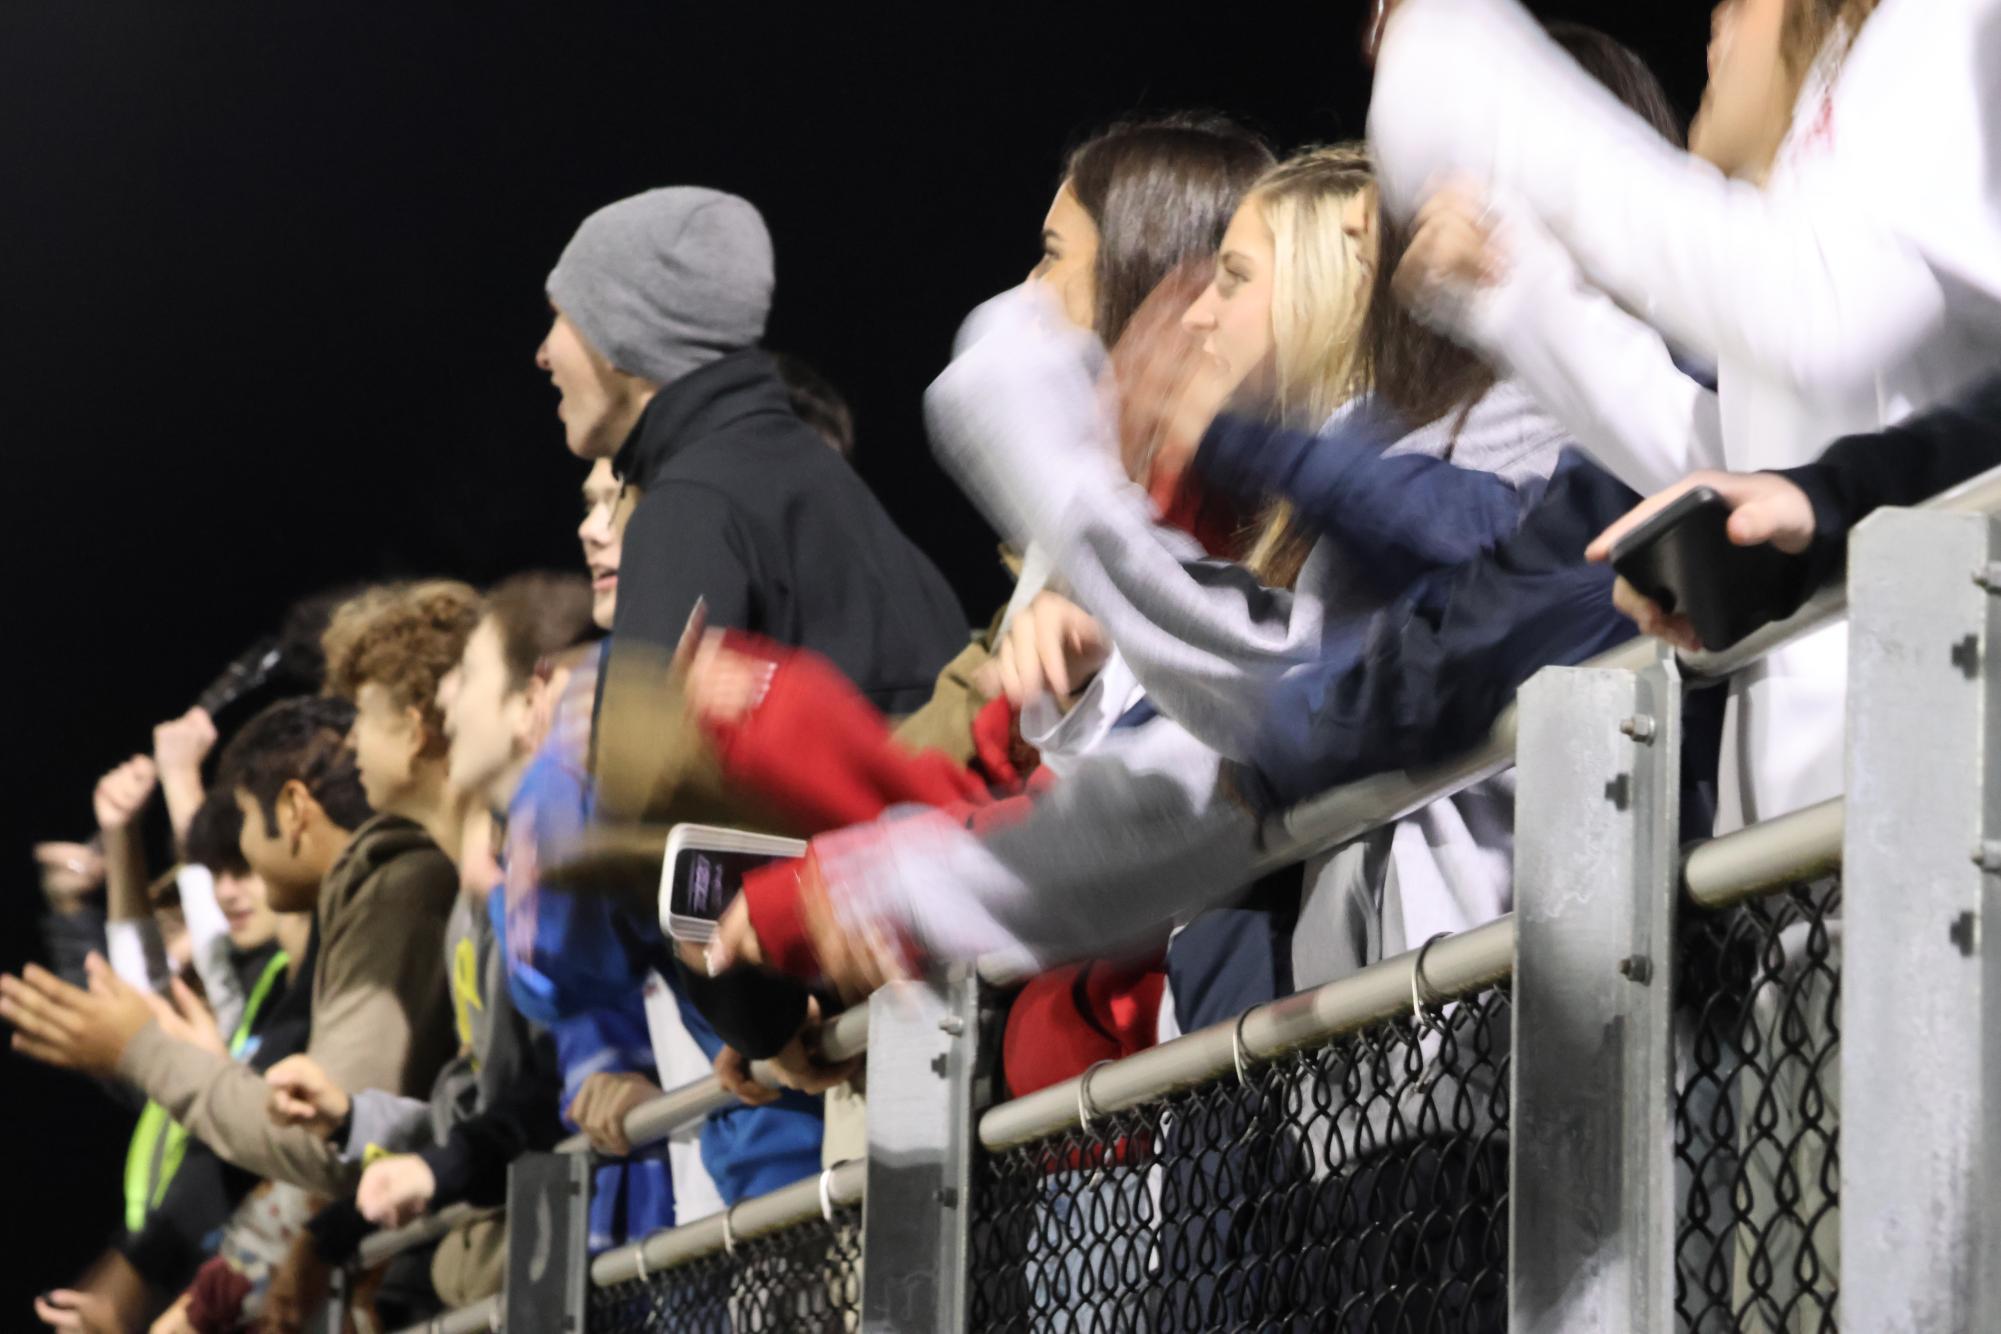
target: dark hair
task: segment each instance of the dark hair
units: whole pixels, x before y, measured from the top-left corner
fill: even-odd
[[[1379,254],[1358,357],[1359,376],[1367,390],[1414,429],[1469,409],[1495,382],[1494,371],[1479,357],[1445,337],[1426,329],[1394,298],[1390,283],[1411,239],[1411,227],[1379,212]],[[1677,147],[1683,142],[1683,130],[1658,79],[1636,53],[1600,31],[1578,24],[1560,21],[1547,26],[1552,38],[1617,98]]]
[[[1160,118],[1121,122],[1097,134],[1069,154],[1064,179],[1100,232],[1095,267],[1095,333],[1108,345],[1114,344],[1139,306],[1174,269],[1189,260],[1213,256],[1242,197],[1275,159],[1263,139],[1228,117],[1206,113],[1182,113]]]
[[[775,351],[772,355],[781,379],[785,384],[793,411],[828,442],[845,459],[853,456],[855,432],[852,410],[843,396],[825,376],[795,355]]]
[[[1676,148],[1685,147],[1685,127],[1656,75],[1636,52],[1600,30],[1572,21],[1552,21],[1545,25],[1549,35],[1590,76]]]
[[[362,788],[353,753],[346,741],[356,713],[350,701],[335,697],[301,697],[274,703],[248,721],[224,749],[218,768],[217,790],[232,797],[239,791],[252,797],[264,815],[267,833],[276,837],[276,801],[287,782],[300,781],[336,826],[352,832],[374,815]]]
[[[511,690],[525,688],[542,661],[585,640],[596,632],[592,616],[592,593],[589,581],[580,574],[536,571],[517,574],[501,581],[486,595],[481,619],[491,619],[498,633]]]
[[[250,869],[241,852],[240,841],[242,814],[233,789],[218,787],[208,793],[191,819],[184,840],[183,861],[205,867],[214,875],[246,876]]]

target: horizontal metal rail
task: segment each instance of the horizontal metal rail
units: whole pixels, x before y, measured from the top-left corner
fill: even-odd
[[[356,1254],[356,1266],[365,1270],[395,1256],[438,1240],[463,1224],[500,1214],[500,1209],[457,1204],[416,1220],[400,1228],[371,1234],[361,1242]]]
[[[1516,748],[1513,706],[1503,712],[1485,741],[1460,757],[1423,769],[1374,775],[1316,796],[1270,818],[1265,826],[1263,868],[1270,869],[1339,846],[1511,766]],[[1680,655],[1683,672],[1692,679],[1722,680],[1754,664],[1777,649],[1839,620],[1846,612],[1846,584],[1838,578],[1808,598],[1792,616],[1762,628],[1728,650]],[[1961,513],[2001,513],[2001,467],[1931,498],[1920,508]],[[1593,668],[1638,668],[1652,661],[1658,649],[1651,640],[1630,642],[1584,664]]]
[[[599,1255],[590,1266],[590,1281],[597,1287],[613,1286],[676,1267],[730,1248],[735,1242],[753,1239],[822,1216],[823,1209],[858,1204],[865,1194],[866,1160],[853,1160],[778,1190],[739,1203],[732,1208],[685,1225],[656,1232],[643,1240]]]
[[[406,1327],[397,1334],[488,1334],[504,1329],[504,1309],[502,1296],[496,1295],[419,1324]]]
[[[685,1126],[699,1122],[716,1111],[736,1105],[739,1101],[713,1074],[667,1092],[632,1109],[625,1118],[627,1140],[635,1150],[656,1143]],[[821,1028],[816,1050],[821,1059],[833,1065],[861,1056],[866,1051],[868,1030],[867,1006],[858,1006],[841,1013]],[[760,1084],[776,1089],[783,1087],[768,1062],[754,1062],[750,1073]],[[557,1144],[558,1152],[586,1152],[591,1148],[586,1137],[579,1133]]]
[[[1083,1101],[1079,1087],[1089,1079],[1089,1105],[1097,1114],[1110,1114],[1234,1072],[1239,1032],[1245,1058],[1261,1062],[1294,1050],[1315,1045],[1411,1009],[1416,951],[1408,951],[1317,988],[1260,1005],[1239,1019],[1214,1025],[988,1110],[979,1120],[978,1135],[987,1151],[997,1152],[1079,1127]],[[1424,957],[1424,988],[1435,1000],[1462,996],[1509,978],[1514,964],[1514,924],[1511,915],[1433,943]]]
[[[1089,1079],[1088,1106],[1107,1114],[1145,1103],[1235,1072],[1239,1047],[1246,1062],[1262,1062],[1294,1050],[1315,1046],[1410,1010],[1418,951],[1408,951],[1314,989],[1256,1007],[1239,1019],[1214,1025],[989,1110],[980,1120],[979,1138],[991,1153],[1079,1127],[1082,1083]],[[1837,869],[1841,858],[1842,802],[1836,799],[1697,845],[1684,856],[1681,881],[1692,902],[1717,908]],[[1437,1000],[1454,999],[1506,980],[1513,971],[1514,925],[1511,914],[1434,943],[1424,957],[1423,992]]]
[[[1803,809],[1694,846],[1685,856],[1682,869],[1682,885],[1691,903],[1707,908],[1721,908],[1765,892],[1832,873],[1841,866],[1845,806],[1839,797]]]

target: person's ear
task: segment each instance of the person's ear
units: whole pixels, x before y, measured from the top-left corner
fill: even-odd
[[[308,822],[308,808],[312,799],[309,791],[301,780],[293,779],[286,782],[278,794],[275,804],[279,835],[285,842],[290,855],[296,859],[301,853]]]

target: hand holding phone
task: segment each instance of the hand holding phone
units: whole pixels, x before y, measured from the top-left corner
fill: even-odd
[[[1619,538],[1610,555],[1615,572],[1665,611],[1687,617],[1703,647],[1712,651],[1728,648],[1761,626],[1792,613],[1804,593],[1805,561],[1767,544],[1740,546],[1731,540],[1728,530],[1731,507],[1711,486],[1693,486]]]

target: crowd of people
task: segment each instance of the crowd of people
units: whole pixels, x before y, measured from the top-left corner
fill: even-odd
[[[1731,505],[1730,539],[1795,556],[1801,595],[1839,571],[1849,530],[1876,505],[1912,503],[2001,460],[2001,210],[1985,145],[2001,12],[1994,0],[1725,0],[1714,9],[1708,90],[1687,134],[1638,56],[1591,28],[1537,24],[1506,0],[1382,3],[1367,140],[1287,152],[1214,112],[1135,117],[1099,130],[1064,157],[1027,281],[974,311],[924,401],[935,454],[1003,535],[1015,595],[976,623],[851,467],[852,415],[823,378],[760,347],[774,291],[772,241],[751,201],[691,185],[648,190],[586,217],[545,281],[553,321],[536,355],[582,477],[582,572],[524,572],[483,591],[441,578],[354,589],[291,618],[301,645],[281,698],[192,709],[98,783],[94,838],[41,847],[49,962],[0,981],[15,1051],[81,1073],[137,1109],[117,1238],[82,1276],[54,1275],[35,1312],[50,1328],[164,1333],[299,1329],[365,1235],[459,1203],[500,1204],[510,1160],[581,1130],[600,1154],[590,1208],[594,1251],[690,1221],[864,1152],[857,1069],[820,1059],[818,1027],[886,983],[973,958],[1017,977],[1001,1036],[1001,1090],[1014,1097],[1509,911],[1514,787],[1504,773],[1286,870],[1266,872],[1269,817],[1336,784],[1445,759],[1475,743],[1536,670],[1583,662],[1641,632],[1700,648],[1689,620],[1613,577],[1611,541],[1692,484]],[[1688,718],[1683,836],[1743,827],[1841,792],[1844,649],[1835,629],[1785,648]],[[790,835],[808,850],[753,870],[705,946],[664,935],[656,902],[667,832],[690,821]],[[481,1216],[364,1276],[358,1295],[388,1328],[499,1290],[505,1225]],[[713,1072],[739,1102],[654,1146],[628,1142],[632,1109]],[[156,792],[173,828],[174,868],[154,880],[138,828]]]

